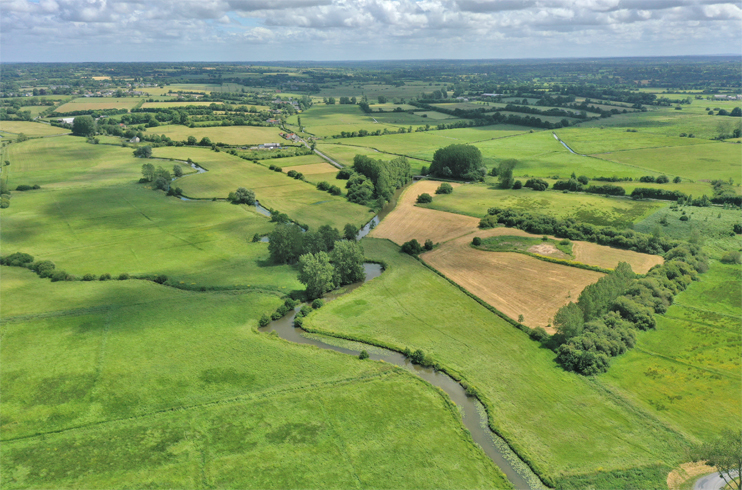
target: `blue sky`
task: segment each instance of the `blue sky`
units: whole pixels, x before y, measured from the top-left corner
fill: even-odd
[[[66,61],[221,61],[435,59],[472,59],[694,55],[742,53],[742,9],[738,1],[704,0],[149,0],[0,0],[0,58],[3,62]]]

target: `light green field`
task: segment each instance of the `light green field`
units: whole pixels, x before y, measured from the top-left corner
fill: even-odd
[[[419,206],[477,217],[484,217],[490,207],[512,208],[517,210],[549,215],[564,218],[570,218],[600,226],[613,226],[621,229],[632,226],[634,222],[642,220],[667,204],[655,201],[636,201],[626,198],[609,198],[593,194],[575,193],[566,193],[550,190],[540,192],[525,188],[517,190],[505,190],[496,188],[494,184],[469,184],[456,187],[453,193],[446,195],[436,195],[432,203]]]
[[[11,190],[20,184],[40,185],[44,187],[56,188],[100,186],[136,182],[141,176],[142,160],[135,158],[132,149],[108,145],[98,145],[88,144],[84,137],[62,136],[60,137],[35,139],[20,143],[14,143],[8,147],[7,159],[11,162],[11,166],[6,168],[8,172],[8,182]]]
[[[631,132],[614,128],[570,128],[553,131],[578,154],[603,154],[617,151],[650,148],[681,147],[702,144],[708,144],[712,142],[693,138],[663,136],[643,131]],[[596,155],[605,158],[610,158],[603,155]]]
[[[446,397],[417,378],[387,364],[360,360],[345,355],[292,344],[254,330],[257,317],[281,304],[277,296],[255,293],[199,293],[180,291],[139,281],[51,283],[21,269],[2,267],[3,335],[0,369],[3,379],[1,472],[3,488],[115,488],[140,487],[194,488],[204,486],[243,488],[331,488],[367,487],[506,488],[510,485],[465,432],[457,412]]]
[[[233,205],[225,202],[195,201],[188,202],[165,196],[163,192],[132,184],[99,188],[79,188],[51,191],[44,190],[14,193],[12,206],[2,211],[3,254],[21,251],[32,254],[39,260],[53,260],[57,268],[76,275],[109,273],[116,276],[124,272],[131,274],[166,274],[173,282],[199,286],[251,286],[289,291],[304,289],[296,279],[296,270],[287,266],[274,266],[269,262],[267,244],[251,242],[254,233],[267,234],[274,228],[269,220],[250,207]],[[183,180],[198,178],[193,175]]]
[[[613,161],[630,165],[642,170],[678,175],[687,179],[702,180],[727,179],[731,178],[738,182],[742,174],[742,145],[721,142],[680,147],[622,151],[600,156]]]
[[[142,106],[142,108],[169,108],[178,107],[195,106],[206,107],[210,106],[213,102],[191,101],[186,102],[145,102]]]
[[[418,108],[414,106],[407,104],[396,104],[389,102],[382,104],[374,103],[374,100],[369,99],[369,103],[371,108],[375,111],[381,109],[385,111],[393,111],[397,108],[400,108],[405,111],[412,110],[417,110]]]
[[[350,294],[334,301],[310,316],[304,324],[312,329],[388,345],[398,349],[422,349],[453,374],[462,378],[481,393],[491,416],[491,424],[542,474],[551,479],[553,484],[572,475],[648,466],[658,463],[672,466],[684,457],[681,438],[648,412],[640,410],[625,399],[610,392],[589,378],[565,372],[554,363],[554,352],[542,348],[523,333],[503,321],[414,259],[398,252],[398,247],[387,241],[366,239],[363,243],[367,257],[386,262],[387,268],[383,275]],[[665,473],[657,485],[663,484]]]
[[[22,107],[18,110],[30,113],[32,117],[36,117],[42,112],[45,110],[50,108],[50,106],[24,106],[26,107]]]
[[[259,161],[265,166],[274,165],[284,168],[287,167],[309,165],[327,162],[316,154],[312,154],[310,155],[306,155],[276,159],[268,159]]]
[[[275,127],[236,126],[201,127],[191,128],[180,125],[167,125],[149,129],[151,134],[165,135],[174,140],[185,141],[190,136],[195,136],[199,142],[204,137],[208,137],[214,143],[223,143],[231,145],[256,145],[264,143],[270,143],[281,142],[282,140],[279,136],[279,129]]]
[[[689,438],[704,440],[717,436],[723,429],[737,427],[742,416],[742,403],[739,395],[742,388],[742,345],[740,341],[742,321],[742,269],[738,266],[714,263],[709,271],[678,296],[665,315],[659,316],[656,332],[640,332],[636,348],[618,359],[610,371],[600,378]]]
[[[359,84],[355,83],[339,84],[327,88],[323,87],[319,95],[323,97],[332,96],[336,98],[343,96],[355,96],[359,98],[363,95],[366,95],[370,101],[377,100],[379,95],[385,96],[389,99],[400,98],[411,98],[416,97],[425,92],[430,92],[445,86],[443,83],[429,83],[413,81],[399,87],[380,83]]]
[[[63,113],[77,111],[111,109],[132,109],[142,100],[139,98],[128,97],[124,98],[86,97],[75,99],[56,108],[55,113]]]
[[[411,116],[407,113],[393,114],[397,119],[405,121],[398,123],[383,123],[382,116],[392,116],[388,114],[379,114],[377,119],[376,114],[366,114],[356,105],[331,105],[317,104],[300,114],[302,125],[308,133],[325,138],[341,134],[342,131],[351,132],[364,129],[370,132],[387,129],[395,132],[402,126],[406,127],[413,122],[408,118],[414,118],[423,121],[423,117]],[[286,120],[290,124],[296,125],[298,121],[297,116],[292,116]],[[417,124],[425,125],[421,121]],[[379,122],[374,122],[375,117]]]
[[[210,171],[183,179],[178,184],[183,190],[186,196],[198,198],[224,198],[239,187],[245,187],[254,190],[257,198],[264,207],[276,209],[287,214],[292,219],[316,229],[325,224],[329,224],[340,229],[347,223],[354,223],[357,227],[365,223],[373,217],[367,208],[349,202],[344,198],[317,190],[314,185],[290,178],[284,173],[277,173],[267,168],[222,152],[216,153],[207,149],[180,147],[162,147],[154,150],[153,154],[158,157],[182,159],[190,158]],[[277,159],[274,164],[283,166],[281,159]]]
[[[375,151],[371,148],[358,146],[352,146],[340,143],[336,144],[327,144],[321,143],[317,145],[317,149],[337,162],[347,166],[352,166],[355,155],[361,155],[380,160],[388,161],[400,157],[397,155]],[[413,173],[418,174],[423,166],[429,166],[429,162],[408,157]],[[354,138],[353,142],[361,142]],[[373,142],[373,139],[368,139],[369,142]]]
[[[29,137],[46,136],[50,136],[69,133],[70,131],[66,129],[41,123],[17,121],[0,121],[0,131],[9,133],[18,134],[22,133]]]

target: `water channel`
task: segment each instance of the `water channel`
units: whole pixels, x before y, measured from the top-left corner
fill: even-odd
[[[505,442],[489,429],[486,412],[480,402],[475,398],[467,396],[463,387],[455,380],[443,372],[413,364],[401,353],[368,345],[369,356],[371,360],[382,361],[398,366],[420,377],[431,384],[442,389],[460,409],[464,424],[470,432],[475,442],[483,449],[486,454],[503,472],[518,490],[546,489],[536,475],[510,449]],[[297,307],[293,312],[258,329],[262,332],[275,332],[279,337],[295,343],[312,345],[322,349],[327,349],[358,357],[360,351],[352,348],[363,344],[341,341],[336,343],[349,346],[332,345],[335,339],[327,338],[328,342],[324,342],[321,335],[308,334],[305,330],[294,326],[294,318],[301,307]],[[366,277],[364,281],[347,286],[324,297],[327,302],[351,292],[367,282],[379,277],[384,272],[380,264],[364,263]]]

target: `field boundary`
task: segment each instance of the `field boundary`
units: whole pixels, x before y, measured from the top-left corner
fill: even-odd
[[[470,247],[481,251],[495,253],[517,253],[529,256],[541,260],[559,265],[561,265],[608,274],[614,270],[612,269],[602,268],[598,266],[594,266],[571,260],[555,258],[541,255],[526,251],[519,250],[497,251],[490,250],[474,246],[473,244],[469,244]],[[640,277],[645,275],[636,274]]]

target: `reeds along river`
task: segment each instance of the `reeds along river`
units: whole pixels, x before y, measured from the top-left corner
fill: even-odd
[[[489,430],[486,415],[480,402],[476,398],[468,396],[461,384],[443,372],[413,364],[402,353],[370,346],[372,353],[368,354],[371,360],[387,362],[403,368],[446,392],[451,399],[459,408],[465,425],[470,432],[474,440],[503,472],[518,490],[545,488],[537,477],[528,468],[507,446],[498,436]],[[312,345],[319,348],[331,350],[358,357],[359,351],[326,343],[316,337],[310,338],[303,335],[306,331],[294,326],[294,319],[300,306],[291,313],[278,320],[273,321],[266,326],[258,329],[262,332],[275,332],[279,337],[295,343]],[[381,264],[364,263],[366,276],[364,281],[347,286],[337,292],[326,295],[325,300],[330,301],[353,291],[367,282],[379,277],[383,271]]]

